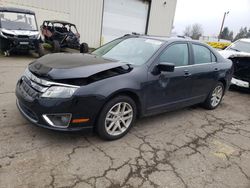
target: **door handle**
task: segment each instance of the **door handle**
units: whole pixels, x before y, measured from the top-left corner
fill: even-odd
[[[214,70],[217,71],[219,71],[219,68],[215,68]]]
[[[191,74],[188,70],[184,70],[184,76],[187,77],[191,76]]]

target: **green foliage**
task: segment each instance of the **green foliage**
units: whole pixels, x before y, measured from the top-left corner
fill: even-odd
[[[48,50],[52,50],[53,47],[48,43],[43,43],[43,47]]]

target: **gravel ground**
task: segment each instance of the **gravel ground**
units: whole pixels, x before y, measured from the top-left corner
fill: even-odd
[[[0,187],[6,188],[19,187],[105,187],[151,187],[180,188],[185,187],[198,188],[202,187],[213,188],[226,188],[230,187],[237,188],[250,188],[250,94],[245,92],[228,91],[220,107],[213,111],[207,111],[197,106],[146,118],[139,119],[128,135],[119,140],[110,142],[102,141],[94,134],[81,132],[75,133],[64,133],[51,131],[34,126],[23,118],[16,108],[14,91],[16,82],[29,62],[35,59],[24,57],[0,57],[0,180]]]

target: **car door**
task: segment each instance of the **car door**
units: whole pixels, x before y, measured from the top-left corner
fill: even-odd
[[[155,61],[148,73],[148,82],[146,86],[146,108],[148,113],[153,113],[164,109],[177,108],[181,106],[185,106],[186,102],[190,96],[191,90],[190,84],[191,84],[189,69],[190,59],[190,48],[187,42],[179,42],[178,43],[174,43],[165,48]],[[175,68],[174,72],[162,72],[156,75],[152,73],[152,71],[156,65],[161,62],[171,63],[175,64]]]
[[[190,79],[192,79],[192,98],[194,99],[194,103],[201,102],[205,99],[212,88],[216,83],[218,77],[219,67],[217,62],[216,57],[210,49],[204,45],[203,45],[199,43],[192,43],[193,64],[190,68],[190,72],[191,74]]]

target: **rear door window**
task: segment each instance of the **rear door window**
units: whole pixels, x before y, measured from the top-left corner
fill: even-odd
[[[197,64],[202,64],[207,63],[216,62],[216,58],[214,54],[211,51],[211,50],[206,47],[201,45],[194,44],[192,45],[193,47],[194,59],[194,63]]]

